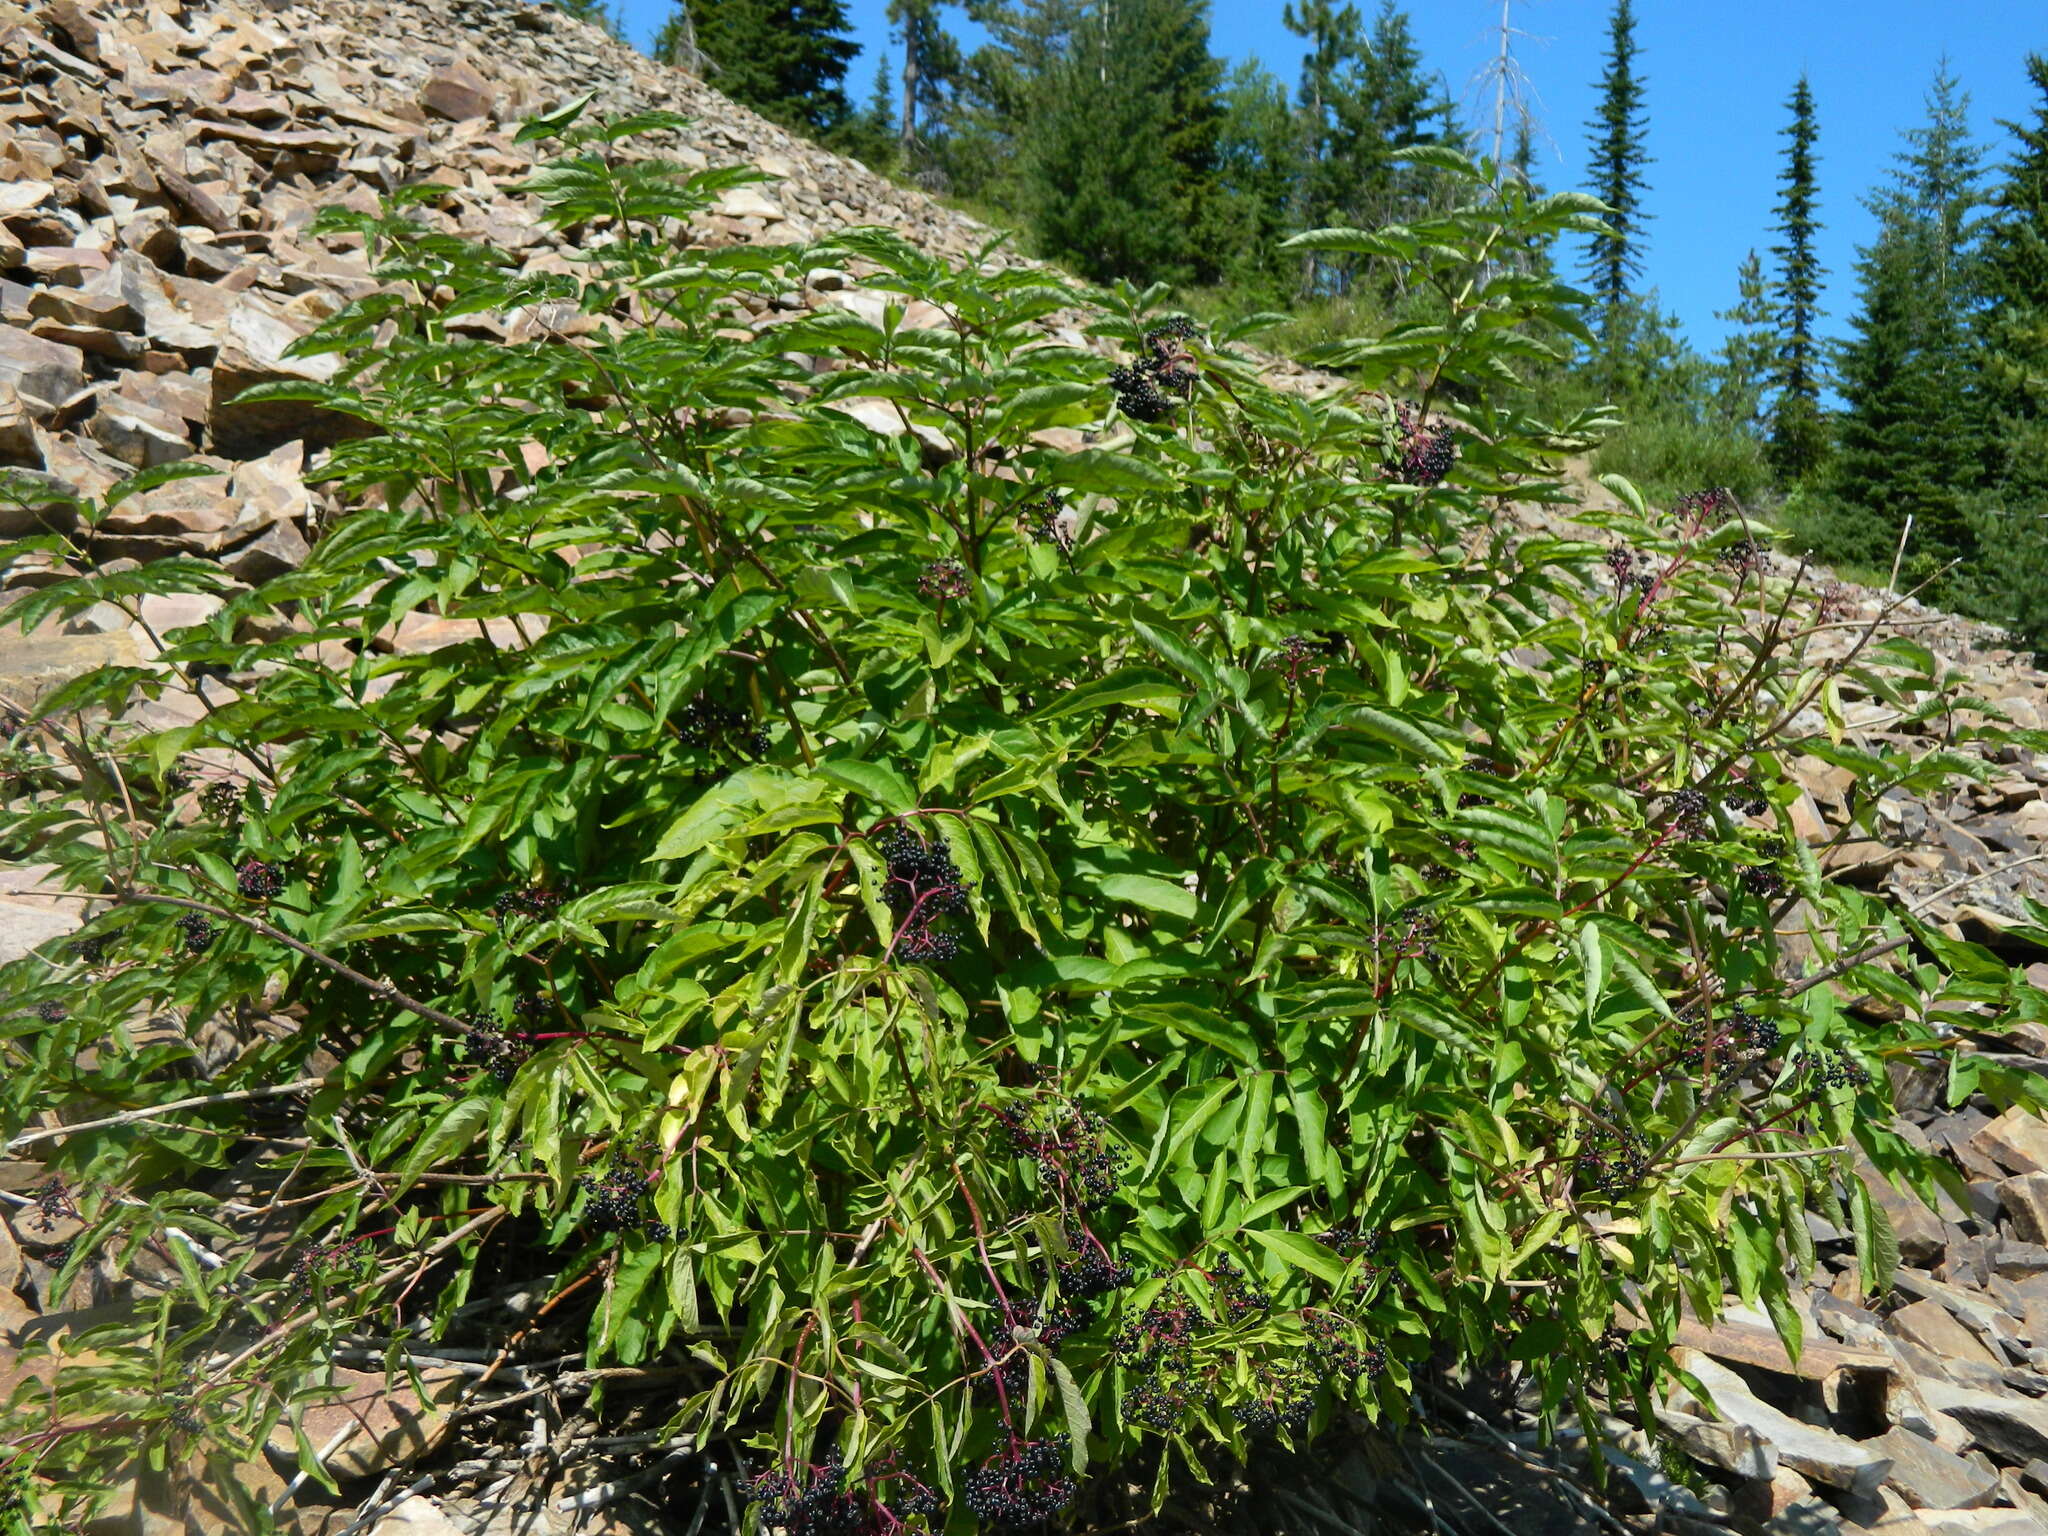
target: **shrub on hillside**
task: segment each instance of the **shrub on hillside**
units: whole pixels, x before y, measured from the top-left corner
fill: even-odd
[[[1852,681],[1915,719],[1955,704],[1926,651],[1896,640],[1807,666],[1804,610],[1739,556],[1751,531],[1712,498],[1608,517],[1586,542],[1518,536],[1504,505],[1564,498],[1552,465],[1597,423],[1538,423],[1493,402],[1542,332],[1577,329],[1572,293],[1487,264],[1493,243],[1585,229],[1585,199],[1487,192],[1483,168],[1421,151],[1471,199],[1426,225],[1308,242],[1411,262],[1455,313],[1344,348],[1372,392],[1311,401],[1126,289],[1093,326],[1123,353],[1119,372],[1047,331],[1078,297],[1045,270],[947,265],[873,230],[790,249],[686,247],[679,224],[734,179],[620,158],[618,138],[561,114],[529,128],[566,145],[527,185],[582,257],[566,277],[424,230],[406,210],[326,217],[367,241],[388,286],[336,315],[312,344],[344,359],[334,384],[273,389],[370,422],[327,466],[349,506],[298,573],[232,593],[201,561],[85,572],[9,609],[25,626],[162,591],[220,591],[219,613],[168,638],[162,668],[103,668],[15,719],[1,843],[87,896],[85,929],[7,969],[5,1125],[48,1164],[49,1190],[84,1222],[57,1277],[152,1259],[129,1308],[74,1338],[56,1423],[24,1392],[9,1439],[47,1515],[75,1522],[134,1459],[239,1458],[281,1426],[323,1478],[304,1420],[344,1341],[444,1334],[486,1288],[524,1285],[581,1333],[591,1366],[656,1368],[678,1430],[739,1439],[766,1523],[807,1531],[1020,1525],[1065,1512],[1104,1464],[1160,1493],[1201,1458],[1361,1416],[1401,1420],[1430,1357],[1516,1363],[1551,1419],[1643,1390],[1683,1309],[1757,1300],[1796,1336],[1786,1265],[1812,1260],[1804,1208],[1832,1211],[1881,1288],[1896,1245],[1843,1147],[1930,1192],[1929,1169],[1889,1127],[1887,1065],[1939,1050],[1952,1015],[2041,1005],[2004,966],[1865,892],[1833,886],[1791,830],[1792,758],[1812,753],[1857,775],[1860,806],[1979,770],[1959,755],[1857,752],[1839,738],[1837,693]],[[237,1054],[205,1085],[145,1018],[220,1021]],[[820,267],[860,274],[848,307],[789,311],[781,299]],[[1966,1058],[1955,1085],[2020,1098],[2037,1080]],[[204,681],[203,708],[137,710]],[[17,552],[91,559],[54,532]],[[393,643],[428,621],[439,649]]]

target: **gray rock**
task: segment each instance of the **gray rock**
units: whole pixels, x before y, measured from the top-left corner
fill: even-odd
[[[1898,1491],[1912,1507],[1943,1509],[1967,1507],[1990,1503],[2000,1490],[1996,1469],[1973,1462],[1903,1428],[1895,1428],[1870,1444],[1891,1458],[1892,1465],[1884,1484]]]

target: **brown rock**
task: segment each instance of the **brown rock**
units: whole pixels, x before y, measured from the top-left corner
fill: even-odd
[[[1884,1481],[1915,1508],[1951,1509],[1990,1503],[2000,1490],[1996,1469],[1966,1459],[1904,1429],[1896,1427],[1870,1444],[1892,1459],[1892,1467]]]
[[[1997,1187],[1998,1198],[2018,1238],[2029,1243],[2048,1243],[2048,1173],[2028,1173],[2004,1180]]]
[[[1978,1363],[1996,1368],[2005,1364],[1972,1330],[1964,1326],[1949,1310],[1933,1300],[1919,1300],[1894,1313],[1886,1325],[1891,1332],[1945,1359]]]
[[[254,539],[222,556],[220,562],[225,571],[243,582],[259,583],[283,574],[302,565],[311,553],[309,544],[292,523],[281,521],[268,526]]]
[[[298,440],[325,445],[368,432],[363,422],[301,401],[238,401],[243,392],[259,384],[303,381],[331,375],[332,365],[319,369],[320,359],[265,361],[238,346],[229,346],[217,356],[211,375],[207,426],[214,450],[240,458],[265,453],[282,444]]]
[[[125,631],[98,635],[64,635],[41,630],[25,633],[0,627],[0,696],[29,705],[70,681],[106,665],[131,665],[141,660],[134,641]]]
[[[72,397],[86,386],[85,358],[78,349],[36,337],[14,326],[0,326],[0,384],[10,385],[19,393],[53,405]]]
[[[187,458],[195,451],[183,420],[161,413],[151,407],[117,394],[103,399],[99,409],[88,424],[88,433],[108,454],[141,471]]]
[[[2048,1123],[2019,1106],[2014,1106],[1976,1134],[1971,1145],[1984,1156],[2012,1174],[2048,1172]]]
[[[11,384],[0,384],[0,466],[35,469],[43,468],[43,458],[35,437],[33,423],[16,390]]]
[[[40,289],[30,300],[28,309],[31,316],[56,320],[68,325],[130,331],[139,329],[140,316],[120,293],[89,288],[84,290]]]
[[[421,1453],[437,1439],[444,1420],[444,1405],[455,1397],[466,1378],[457,1372],[442,1370],[422,1372],[425,1398],[403,1379],[388,1384],[383,1374],[341,1369],[333,1371],[333,1386],[340,1390],[333,1400],[308,1405],[303,1411],[303,1430],[316,1447],[323,1449],[339,1437],[342,1445],[324,1457],[327,1469],[341,1479],[369,1477]],[[288,1466],[296,1463],[297,1446],[288,1421],[273,1431],[267,1448],[274,1462]]]
[[[437,70],[430,76],[420,92],[419,105],[429,114],[453,121],[489,116],[494,109],[496,98],[488,82],[467,65],[457,62]]]

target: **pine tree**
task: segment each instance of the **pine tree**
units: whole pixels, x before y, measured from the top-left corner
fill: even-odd
[[[1292,0],[1283,7],[1282,24],[1309,45],[1302,57],[1295,111],[1299,126],[1288,218],[1295,231],[1339,223],[1342,186],[1340,124],[1358,115],[1349,105],[1357,90],[1363,42],[1360,15],[1354,4],[1333,5],[1330,0]],[[1324,288],[1324,262],[1315,252],[1302,255],[1300,291],[1308,296]]]
[[[1907,134],[1910,149],[1901,156],[1891,185],[1869,201],[1880,222],[1880,235],[1858,262],[1862,306],[1839,358],[1844,407],[1831,483],[1838,507],[1825,530],[1835,551],[1872,562],[1887,556],[1909,516],[1913,519],[1914,572],[1931,572],[1947,561],[1973,557],[1976,540],[1969,516],[1969,495],[1981,484],[1986,449],[1979,358],[1972,338],[1977,300],[1972,241],[1981,151],[1967,139],[1967,101],[1943,64],[1928,98],[1928,122]]]
[[[886,15],[895,30],[892,37],[903,50],[899,116],[899,151],[902,164],[924,180],[943,179],[940,157],[945,115],[963,65],[957,43],[946,30],[939,14],[939,0],[889,0]]]
[[[1604,217],[1610,231],[1592,237],[1587,266],[1610,342],[1632,283],[1642,269],[1641,225],[1650,217],[1642,209],[1645,167],[1651,163],[1645,148],[1646,128],[1645,83],[1635,68],[1638,55],[1632,0],[1616,0],[1609,27],[1609,51],[1601,82],[1601,102],[1596,118],[1589,123],[1592,191],[1610,210]]]
[[[1031,137],[1029,166],[1034,227],[1045,255],[1069,261],[1094,279],[1207,281],[1216,274],[1217,158],[1222,116],[1220,63],[1211,55],[1204,0],[1116,0],[1095,7],[1079,31]]]
[[[2003,494],[2032,513],[2048,511],[2048,56],[2032,53],[2024,63],[2029,80],[2039,94],[2031,122],[2000,124],[2017,143],[1988,201],[1990,210],[1984,229],[1979,276],[1982,293],[1980,328],[1986,359],[1987,406],[2000,427],[1992,473]]]
[[[1818,465],[1826,451],[1826,432],[1819,404],[1823,380],[1820,345],[1815,330],[1824,273],[1815,250],[1815,238],[1822,227],[1817,218],[1816,115],[1808,78],[1802,73],[1787,104],[1793,118],[1782,134],[1788,140],[1775,211],[1781,242],[1771,248],[1778,267],[1773,292],[1777,330],[1776,354],[1770,382],[1774,394],[1770,447],[1771,463],[1786,482],[1804,477]]]
[[[1028,190],[1021,173],[1033,127],[1052,104],[1050,94],[1087,15],[1084,0],[967,0],[967,18],[985,32],[988,40],[964,59],[949,125],[948,167],[955,190],[1019,218],[1028,217]]]
[[[1241,61],[1224,83],[1217,149],[1218,227],[1222,240],[1221,277],[1253,293],[1261,303],[1284,303],[1290,295],[1292,262],[1277,249],[1289,232],[1288,212],[1297,171],[1298,126],[1285,85],[1254,60]]]
[[[1769,291],[1760,256],[1751,249],[1738,271],[1737,304],[1715,316],[1730,326],[1716,366],[1715,408],[1723,421],[1747,434],[1757,432],[1764,424],[1762,405],[1775,365],[1777,349]]]
[[[694,23],[694,47],[708,63],[710,81],[725,95],[787,126],[820,135],[842,127],[851,111],[842,83],[849,63],[860,47],[848,34],[850,25],[842,0],[687,0],[687,10],[679,8],[655,42],[656,57],[680,64],[687,24]]]

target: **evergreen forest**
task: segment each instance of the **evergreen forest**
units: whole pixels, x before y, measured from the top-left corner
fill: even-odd
[[[1168,282],[1185,308],[1219,322],[1284,311],[1265,344],[1316,363],[1318,346],[1374,325],[1439,322],[1446,296],[1408,283],[1395,258],[1281,249],[1288,238],[1319,229],[1403,226],[1448,206],[1443,177],[1402,152],[1433,144],[1482,152],[1536,190],[1584,190],[1607,206],[1606,230],[1505,254],[1527,271],[1576,284],[1593,298],[1594,342],[1559,338],[1558,357],[1524,375],[1533,403],[1549,410],[1612,402],[1623,419],[1592,464],[1664,495],[1724,487],[1782,532],[1788,547],[1878,584],[1891,574],[1931,602],[2009,625],[2034,646],[2048,638],[2048,263],[2048,56],[2026,54],[2031,110],[1984,142],[1970,134],[1966,84],[1939,68],[1881,186],[1828,184],[1826,111],[1803,74],[1786,80],[1780,147],[1772,221],[1728,281],[1727,336],[1706,356],[1660,303],[1645,196],[1657,172],[1644,144],[1655,82],[1641,57],[1633,0],[1615,0],[1606,16],[1597,112],[1584,126],[1587,185],[1544,189],[1533,149],[1538,128],[1506,29],[1474,107],[1424,58],[1408,14],[1396,1],[1287,0],[1283,24],[1301,48],[1291,81],[1251,59],[1232,66],[1213,51],[1207,0],[890,0],[891,41],[864,100],[849,74],[858,51],[844,0],[678,0],[653,49],[775,120],[1016,231],[1027,248],[1093,281]],[[1815,247],[1824,219],[1860,199],[1877,220],[1851,272],[1825,271]],[[1827,311],[1846,317],[1837,337],[1818,331]]]

